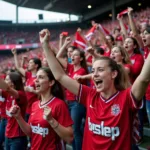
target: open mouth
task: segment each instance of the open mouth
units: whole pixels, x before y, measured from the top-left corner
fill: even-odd
[[[102,84],[104,82],[101,80],[97,81],[95,81],[96,86],[98,86]]]
[[[113,56],[112,59],[115,60],[115,56]]]
[[[36,86],[36,90],[40,88],[40,85],[38,83]]]
[[[125,46],[125,49],[128,49],[128,46]]]
[[[143,39],[143,43],[146,43],[146,39]]]

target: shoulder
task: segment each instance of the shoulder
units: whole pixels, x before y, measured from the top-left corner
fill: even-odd
[[[25,72],[25,77],[28,78],[30,78],[32,75],[32,73],[28,71]]]
[[[120,95],[123,100],[125,98],[126,100],[127,96],[130,96],[131,92],[131,87],[130,87],[124,90],[120,91],[119,95]]]
[[[60,107],[64,105],[66,105],[66,103],[62,100],[56,97],[55,97],[53,101],[51,101],[53,102],[49,104],[52,105],[55,107],[59,107],[60,105]]]
[[[143,55],[141,54],[135,54],[136,59],[137,58],[139,58],[143,59]]]

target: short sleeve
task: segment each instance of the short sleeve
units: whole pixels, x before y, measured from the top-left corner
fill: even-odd
[[[62,126],[67,127],[72,125],[73,123],[73,122],[69,113],[68,107],[67,107],[66,103],[62,101],[63,102],[59,102],[61,103],[55,108],[54,117]],[[55,114],[56,112],[56,116]]]
[[[142,100],[139,102],[138,103],[131,91],[131,88],[128,88],[127,91],[127,96],[128,104],[131,110],[134,111],[138,109],[141,109],[143,106],[143,100]]]
[[[87,86],[81,84],[78,92],[78,97],[79,103],[83,104],[86,108],[89,104],[89,101],[93,100],[91,99],[94,98],[96,94],[97,94],[96,89],[90,88]]]

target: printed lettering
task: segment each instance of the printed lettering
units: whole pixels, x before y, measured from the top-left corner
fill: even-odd
[[[47,135],[48,135],[49,131],[49,129],[48,128],[44,128],[40,127],[40,124],[39,124],[36,126],[32,126],[32,124],[30,124],[32,129],[32,132],[38,134],[39,134],[44,137]]]
[[[119,127],[112,127],[104,126],[104,121],[101,122],[101,124],[95,124],[91,122],[89,116],[88,118],[88,123],[90,132],[91,131],[95,134],[104,136],[108,137],[112,137],[111,138],[113,142],[116,138],[117,137],[120,135]]]

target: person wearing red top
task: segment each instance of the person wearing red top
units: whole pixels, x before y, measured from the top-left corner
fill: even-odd
[[[148,26],[144,32],[143,31],[142,38],[145,48],[144,49],[144,59],[146,60],[149,54],[150,50],[150,26]],[[150,124],[150,83],[147,89],[145,97],[146,99],[146,109],[149,122],[149,126]]]
[[[82,121],[85,117],[85,110],[84,106],[76,102],[76,95],[75,95],[71,92],[68,90],[66,90],[66,101],[68,104],[68,105],[72,120],[74,121],[73,127],[74,133],[74,139],[72,144],[73,148],[73,150],[81,150],[82,144],[83,135],[82,132],[83,125]],[[87,67],[85,57],[85,52],[78,49],[74,49],[71,56],[72,64],[70,64],[63,60],[62,53],[63,55],[64,51],[66,48],[71,42],[70,36],[69,38],[68,36],[65,40],[64,44],[56,56],[57,58],[60,62],[63,67],[66,68],[66,71],[69,76],[73,79],[75,80],[75,77],[78,75],[83,75],[87,74]],[[79,82],[83,84],[87,84],[86,81],[87,80],[79,80]]]
[[[34,58],[30,59],[28,65],[28,69],[26,70],[28,70],[27,72],[24,68],[20,67],[17,57],[17,53],[16,49],[12,49],[12,52],[14,56],[15,64],[16,67],[19,72],[24,76],[26,80],[25,85],[25,91],[27,96],[28,104],[26,112],[26,120],[27,122],[31,111],[32,104],[37,100],[37,94],[36,94],[34,81],[36,77],[36,74],[39,68],[41,68],[41,63],[40,59],[36,58]]]
[[[28,123],[26,123],[20,114],[20,107],[16,105],[15,105],[11,108],[10,113],[17,121],[20,127],[26,135],[30,136],[31,138],[31,150],[64,150],[63,140],[70,143],[73,139],[72,121],[68,111],[67,106],[63,100],[64,98],[63,91],[61,85],[56,81],[49,68],[41,68],[37,73],[36,80],[35,78],[36,92],[40,95],[41,99],[41,100],[36,101],[32,106],[31,114]]]
[[[27,100],[23,85],[22,79],[20,74],[16,72],[11,72],[6,76],[5,81],[2,79],[0,79],[0,88],[4,90],[4,92],[2,92],[2,95],[5,95],[6,105],[7,124],[6,128],[5,137],[6,135],[5,144],[6,150],[20,150],[20,147],[22,150],[26,150],[27,146],[27,140],[26,136],[20,128],[17,122],[12,116],[10,113],[10,108],[14,105],[16,104],[17,105],[20,107],[21,115],[24,119],[27,105]],[[4,93],[5,92],[7,93]]]
[[[96,87],[96,89],[89,88],[84,85],[80,85],[76,80],[74,80],[68,76],[66,74],[57,60],[54,55],[49,45],[50,34],[48,30],[44,28],[39,34],[42,47],[46,55],[47,60],[50,68],[56,80],[57,80],[66,88],[79,97],[79,102],[84,104],[87,109],[85,130],[84,131],[84,136],[82,150],[97,150],[101,149],[106,150],[106,149],[113,150],[130,150],[132,141],[132,113],[142,106],[142,98],[150,81],[150,66],[149,68],[150,60],[150,54],[148,57],[139,76],[138,77],[130,88],[124,85],[126,83],[124,70],[120,67],[118,65],[115,61],[110,58],[106,57],[102,57],[96,60],[93,64],[92,73],[92,77]]]
[[[1,88],[0,90],[0,149],[3,150],[4,150],[3,144],[5,141],[5,130],[7,122],[6,107],[6,99],[5,101],[6,93],[5,95],[3,91],[3,94]]]
[[[137,39],[131,38],[133,37],[129,37],[125,39],[124,43],[124,47],[128,53],[132,64],[131,72],[132,74],[132,83],[134,82],[137,77],[140,73],[142,69],[144,63],[144,59],[141,53],[140,52],[138,44],[136,40]]]
[[[128,54],[124,48],[120,46],[114,46],[111,51],[110,59],[111,57],[115,62],[116,60],[117,64],[123,65],[123,66],[125,70],[129,76],[129,78],[133,79],[132,78],[131,69],[132,69],[132,65]]]

